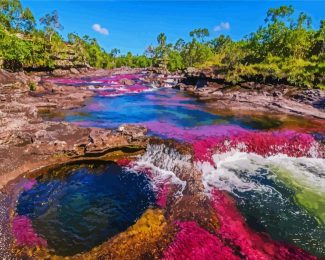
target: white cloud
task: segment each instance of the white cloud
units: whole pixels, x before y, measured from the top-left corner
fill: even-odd
[[[230,28],[230,23],[228,22],[221,22],[220,24],[215,26],[213,30],[216,32],[224,30],[229,30]]]
[[[108,29],[107,29],[103,27],[99,24],[93,24],[92,27],[93,30],[103,35],[109,35],[109,33]]]

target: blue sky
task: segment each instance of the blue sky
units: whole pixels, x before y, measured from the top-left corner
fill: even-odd
[[[57,10],[64,28],[62,32],[64,36],[71,31],[82,35],[86,34],[97,39],[105,49],[119,48],[123,54],[129,51],[139,54],[143,53],[146,47],[151,44],[155,44],[157,35],[161,32],[165,32],[169,41],[174,42],[179,38],[188,39],[188,32],[196,28],[209,28],[212,37],[216,37],[221,34],[226,34],[235,39],[239,39],[255,30],[263,23],[266,12],[270,7],[277,7],[284,4],[292,4],[297,12],[305,11],[312,17],[314,27],[318,27],[321,19],[325,19],[325,1],[277,1],[273,0],[239,1],[204,1],[200,0],[194,1],[159,1],[155,0],[139,1],[117,1],[57,0],[22,0],[24,7],[30,7],[37,19],[46,13]]]

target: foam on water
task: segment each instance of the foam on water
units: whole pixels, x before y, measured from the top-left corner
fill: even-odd
[[[239,152],[238,150],[233,150],[229,152],[220,154],[217,153],[212,156],[214,165],[212,165],[208,162],[198,162],[197,166],[203,173],[204,182],[207,188],[210,186],[219,188],[231,192],[235,189],[242,191],[258,189],[256,182],[249,182],[250,177],[260,175],[259,169],[265,169],[265,175],[270,175],[277,176],[277,172],[282,169],[286,170],[288,177],[294,178],[304,187],[317,190],[321,193],[325,193],[325,159],[317,158],[299,157],[301,158],[292,157],[282,154],[266,157],[252,153]],[[245,179],[241,177],[240,172],[245,172],[246,174]]]

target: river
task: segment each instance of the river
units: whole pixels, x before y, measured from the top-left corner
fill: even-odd
[[[43,115],[45,118],[56,121],[68,121],[83,127],[93,127],[114,128],[126,123],[145,125],[150,130],[148,134],[163,139],[173,139],[192,150],[192,158],[165,144],[150,144],[145,154],[132,163],[125,166],[131,172],[146,172],[151,182],[148,194],[156,193],[156,203],[151,197],[140,202],[146,206],[136,212],[125,200],[130,201],[132,194],[141,198],[141,191],[136,190],[123,197],[124,203],[109,202],[115,207],[126,205],[130,207],[131,221],[111,234],[107,232],[97,239],[97,243],[75,249],[60,250],[62,243],[54,244],[64,232],[75,232],[75,236],[89,232],[99,232],[101,226],[106,228],[111,224],[102,220],[108,217],[107,205],[98,206],[99,197],[95,198],[97,210],[104,214],[95,214],[89,213],[93,197],[88,182],[93,182],[106,202],[112,195],[116,199],[119,195],[105,194],[105,189],[96,182],[105,181],[104,177],[86,178],[79,172],[58,181],[37,179],[37,184],[28,189],[20,196],[17,208],[18,216],[25,215],[31,219],[37,232],[59,253],[66,255],[82,252],[102,243],[105,239],[125,230],[137,220],[148,207],[162,209],[169,225],[176,227],[177,233],[161,254],[163,258],[169,259],[181,255],[187,258],[196,254],[198,259],[206,259],[221,254],[227,259],[246,258],[252,259],[297,258],[304,259],[314,256],[325,257],[325,163],[323,151],[319,141],[324,140],[325,132],[324,126],[319,121],[291,116],[240,111],[217,111],[210,109],[209,105],[183,92],[169,88],[156,89],[143,80],[141,73],[103,78],[65,79],[50,79],[49,81],[62,85],[72,85],[78,87],[88,85],[97,91],[97,95],[90,99],[83,108]],[[67,212],[58,215],[53,213],[54,208],[78,211],[76,205],[83,207],[78,214],[80,220],[88,214],[88,220],[93,219],[86,225],[73,225],[75,229],[89,228],[82,232],[67,228],[68,223],[62,224],[62,234],[56,236],[54,231],[44,231],[44,221],[58,223],[56,218],[66,216]],[[207,214],[204,209],[213,211],[209,218],[217,217],[215,226],[200,222]],[[73,195],[74,202],[66,202],[68,192],[75,192],[75,185],[83,187],[84,192]],[[51,198],[54,206],[40,210],[37,205]],[[191,199],[197,202],[198,211],[190,218],[187,211],[192,210]],[[53,185],[64,191],[54,195],[45,189],[53,189]],[[122,77],[134,82],[128,86],[118,83]],[[121,193],[133,180],[129,180],[117,190]],[[201,200],[197,200],[197,196],[207,199],[207,207]],[[37,203],[27,204],[37,195]],[[124,207],[119,214],[129,215]],[[191,186],[188,182],[193,178],[196,183]],[[81,204],[80,200],[90,201],[87,205]],[[180,177],[184,172],[193,177]],[[109,171],[105,166],[101,173]],[[82,181],[76,179],[80,174]]]

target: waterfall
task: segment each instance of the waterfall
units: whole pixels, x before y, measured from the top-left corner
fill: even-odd
[[[133,167],[135,170],[144,169],[149,169],[152,175],[153,183],[157,186],[167,183],[171,183],[177,185],[179,188],[178,192],[174,195],[178,196],[181,195],[186,186],[186,181],[181,179],[179,176],[183,171],[189,171],[192,167],[191,159],[191,155],[184,155],[180,153],[175,149],[167,146],[164,144],[149,144],[147,147],[146,153],[137,161]]]

